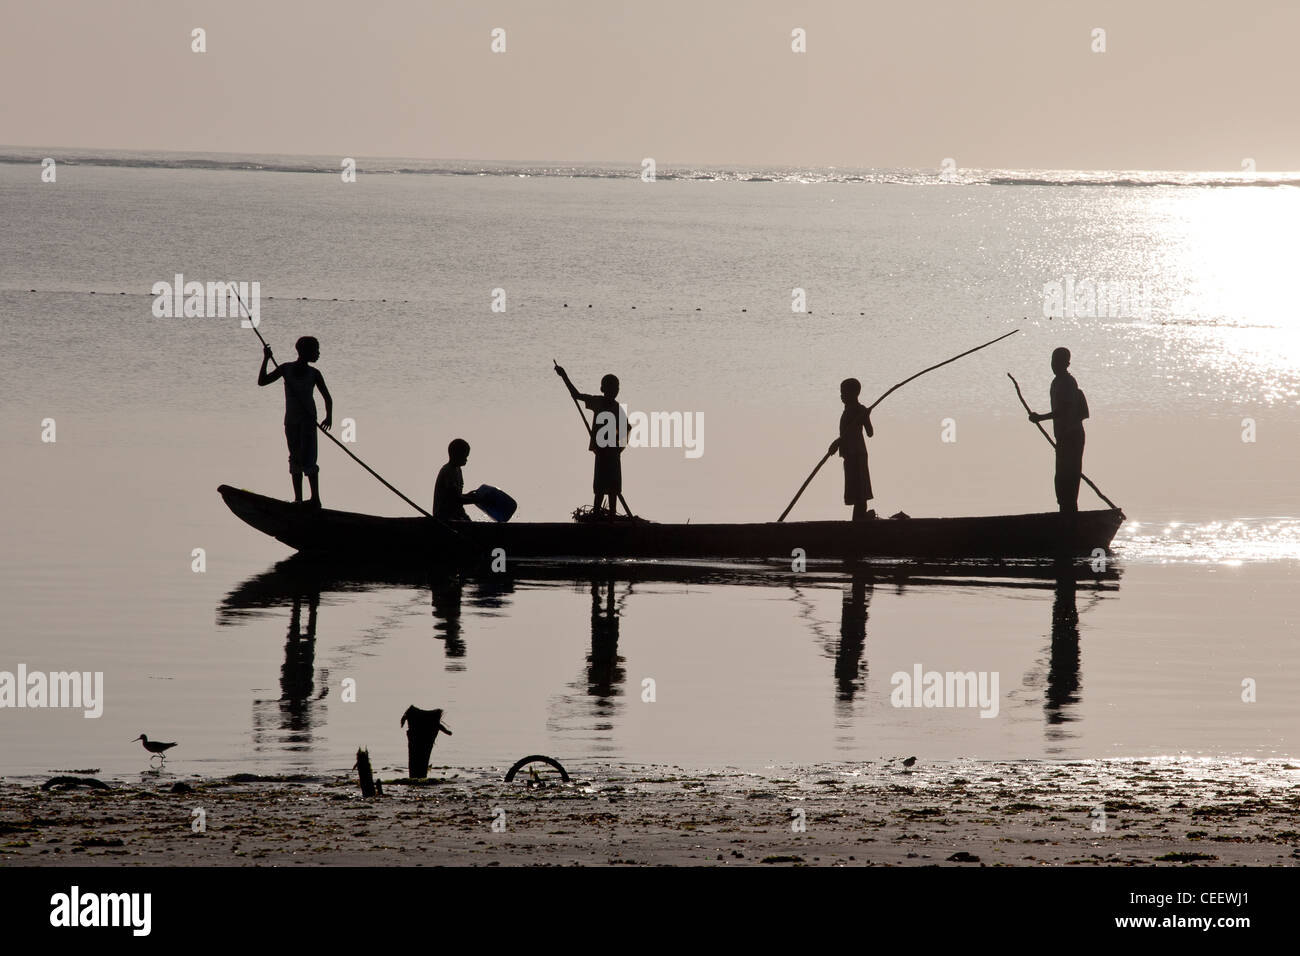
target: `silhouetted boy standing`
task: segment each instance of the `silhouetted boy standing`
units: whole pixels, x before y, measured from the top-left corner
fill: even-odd
[[[284,428],[289,452],[289,467],[296,502],[302,503],[302,478],[306,473],[310,485],[312,506],[320,507],[317,455],[317,428],[314,392],[318,387],[326,403],[326,416],[319,426],[329,430],[332,426],[332,399],[320,371],[310,364],[320,358],[320,348],[316,337],[304,336],[295,343],[299,359],[279,365],[272,371],[268,371],[268,363],[274,360],[270,346],[265,346],[258,382],[258,386],[266,386],[278,379],[284,380],[285,402]]]
[[[617,511],[617,502],[621,494],[621,455],[625,446],[627,432],[626,413],[617,399],[620,383],[615,375],[607,374],[601,378],[601,395],[579,393],[562,367],[556,366],[556,373],[562,378],[572,397],[594,412],[589,448],[595,455],[593,484],[594,498],[593,510],[598,514],[601,510],[603,501],[608,498],[608,516],[613,517]]]
[[[844,491],[844,503],[853,507],[852,517],[855,522],[867,519],[867,503],[873,496],[869,473],[867,449],[863,435],[873,438],[874,432],[870,418],[870,412],[860,401],[861,383],[855,378],[848,378],[841,383],[840,390],[841,399],[845,406],[839,424],[840,437],[831,443],[828,454],[838,451],[843,460],[845,484]]]
[[[1077,499],[1082,473],[1082,462],[1085,440],[1083,422],[1089,415],[1086,400],[1075,379],[1067,370],[1071,359],[1071,353],[1067,348],[1061,347],[1052,351],[1051,366],[1055,375],[1050,390],[1051,412],[1046,414],[1030,413],[1029,418],[1033,423],[1052,419],[1056,446],[1055,491],[1061,513],[1074,514],[1078,511]]]

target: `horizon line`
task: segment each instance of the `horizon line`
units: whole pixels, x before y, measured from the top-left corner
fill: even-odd
[[[301,158],[346,158],[349,154],[330,152],[275,152],[149,148],[106,146],[0,144],[0,150],[57,151],[77,151],[93,155],[96,151],[153,155]],[[404,160],[431,163],[491,164],[524,166],[638,168],[642,160],[546,159],[412,156],[358,153],[350,155],[355,159]],[[1253,175],[1300,175],[1300,169],[1273,169],[1261,170],[1192,168],[1020,166],[994,166],[956,165],[957,170],[980,171],[1089,173],[1183,173]],[[942,164],[930,166],[902,166],[748,162],[738,163],[663,161],[656,158],[656,167],[664,169],[684,168],[731,170],[744,168],[806,170],[916,171],[942,170]],[[13,163],[10,159],[0,157],[0,163]]]

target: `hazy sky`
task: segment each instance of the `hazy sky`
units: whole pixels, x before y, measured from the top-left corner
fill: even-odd
[[[592,0],[363,0],[61,0],[57,3],[8,2],[0,20],[0,142],[9,145],[481,159],[687,163],[938,167],[947,156],[963,167],[1238,169],[1251,156],[1260,170],[1300,170],[1300,130],[1295,108],[1300,2],[1076,2],[1033,0],[874,3],[861,0],[660,0],[645,4]],[[807,54],[791,53],[791,29],[807,30]],[[207,30],[207,53],[190,52],[193,27]],[[506,29],[506,53],[489,51],[493,27]],[[1091,52],[1096,27],[1106,29],[1106,53]]]

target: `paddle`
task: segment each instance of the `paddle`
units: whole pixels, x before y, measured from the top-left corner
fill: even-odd
[[[586,416],[576,397],[571,394],[571,397],[582,420],[585,428],[590,438],[594,441],[594,436],[591,424],[587,420]],[[628,516],[631,517],[632,513],[620,491],[617,495],[619,501],[623,506]],[[553,357],[553,366],[558,369],[558,363]]]
[[[1082,480],[1112,509],[1120,510],[1117,505],[1101,492],[1097,485],[1090,480],[1086,475],[1081,475]],[[1007,375],[1012,381],[1019,399],[1026,412],[1033,414],[1032,410],[1028,405],[1015,378],[1008,371]],[[1033,422],[1045,439],[1055,448],[1056,443],[1048,434],[1040,422]]]
[[[899,388],[920,376],[989,346],[1020,331],[1016,329],[990,341],[931,366],[901,381],[890,388],[868,407],[868,413],[879,405],[888,396]],[[783,522],[801,496],[804,491],[824,464],[835,452],[828,450],[801,486],[789,504],[778,519],[778,522]]]

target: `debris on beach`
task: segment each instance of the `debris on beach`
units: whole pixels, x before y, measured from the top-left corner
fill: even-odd
[[[408,776],[412,779],[421,779],[427,777],[432,749],[440,732],[451,736],[453,732],[442,723],[443,709],[424,710],[410,705],[403,714],[398,726],[407,726],[408,758]]]
[[[109,785],[95,778],[87,777],[63,776],[52,777],[40,786],[43,791],[57,790],[61,791],[83,787],[90,789],[107,791],[112,789]]]

